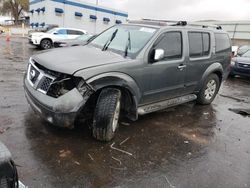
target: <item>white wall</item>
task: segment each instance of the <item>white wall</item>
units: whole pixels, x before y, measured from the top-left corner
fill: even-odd
[[[115,24],[115,20],[121,20],[124,24],[128,18],[120,15],[115,15],[115,12],[123,13],[124,15],[128,13],[121,11],[92,4],[88,3],[78,0],[67,0],[74,3],[78,3],[77,6],[66,4],[60,2],[56,2],[51,0],[31,0],[31,2],[38,1],[38,2],[30,4],[30,10],[35,10],[39,8],[45,7],[45,13],[40,12],[40,15],[36,12],[30,15],[30,23],[40,23],[44,22],[47,24],[56,24],[62,27],[70,27],[82,29],[87,30],[89,33],[94,34],[98,33],[102,31]],[[112,12],[113,13],[108,13],[104,11],[93,10],[81,6],[91,6],[91,7],[104,9]],[[60,8],[64,10],[63,14],[55,14],[55,8]],[[88,17],[91,15],[97,15],[97,20],[92,20]],[[110,19],[110,23],[105,23],[103,20],[104,16]],[[84,15],[81,17],[76,17],[74,12],[79,12]]]

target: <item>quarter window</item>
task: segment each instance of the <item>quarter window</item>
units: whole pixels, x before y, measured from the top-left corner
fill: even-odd
[[[181,58],[182,56],[182,36],[181,32],[168,32],[164,34],[160,37],[160,41],[159,39],[154,46],[155,49],[163,49],[164,51],[164,59],[172,59]]]
[[[230,40],[227,34],[221,33],[216,33],[215,36],[216,48],[216,52],[221,52],[225,51],[229,49],[231,45],[230,42]]]
[[[208,55],[210,51],[210,35],[209,33],[197,32],[189,32],[188,35],[189,41],[189,45],[190,57],[200,57]]]

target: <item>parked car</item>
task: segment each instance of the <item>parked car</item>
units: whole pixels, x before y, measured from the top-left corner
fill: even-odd
[[[246,52],[246,51],[250,50],[250,45],[242,45],[244,46],[240,46],[237,51],[237,54],[234,54],[240,56]]]
[[[0,141],[0,187],[3,188],[26,188],[26,187],[22,182],[18,180],[18,175],[16,165],[12,158],[12,156],[10,152],[6,146]]]
[[[228,34],[219,28],[212,28],[189,26],[186,21],[171,25],[163,23],[153,22],[143,23],[139,22],[133,23],[116,25],[101,33],[86,45],[52,50],[47,52],[35,55],[30,58],[24,80],[25,93],[27,100],[36,113],[52,124],[63,127],[73,128],[77,118],[89,118],[92,122],[92,134],[97,140],[108,141],[112,139],[117,129],[120,115],[136,121],[138,116],[161,110],[165,108],[196,100],[200,104],[207,105],[213,101],[219,89],[222,82],[229,74],[231,57],[231,43]]]
[[[42,26],[34,28],[28,32],[28,36],[29,35],[35,32],[46,32],[54,28],[60,27],[58,25],[54,24],[47,24],[44,26]]]
[[[70,39],[74,39],[79,36],[85,34],[87,34],[88,33],[84,30],[69,28],[55,28],[43,33],[45,32],[36,32],[31,34],[28,38],[30,43],[43,49],[49,49],[53,47],[53,43],[57,40]]]
[[[74,39],[66,39],[68,40],[64,39],[66,40],[56,41],[54,43],[54,47],[64,47],[75,46],[84,45],[90,40],[96,36],[94,34],[94,36],[89,34],[86,34],[82,35]]]
[[[238,75],[250,77],[250,45],[248,51],[246,46],[243,51],[241,48],[241,51],[232,59],[231,64],[231,69],[230,76],[235,77],[233,76]]]

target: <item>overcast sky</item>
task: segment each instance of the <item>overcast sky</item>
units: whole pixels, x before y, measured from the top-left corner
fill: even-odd
[[[99,0],[100,5],[106,6],[126,11],[129,13],[129,19],[148,18],[160,19],[177,20],[186,20],[190,21],[199,20],[250,20],[250,0],[171,0],[110,0]],[[95,0],[85,0],[83,1],[94,3],[97,1]]]

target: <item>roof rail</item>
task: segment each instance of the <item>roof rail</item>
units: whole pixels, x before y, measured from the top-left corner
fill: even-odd
[[[166,20],[149,19],[143,19],[141,20],[133,20],[129,21],[129,23],[140,24],[147,24],[159,26],[184,26],[188,25],[191,26],[195,26],[205,28],[213,28],[219,30],[223,29],[222,28],[221,26],[215,25],[204,24],[195,22],[180,21]]]
[[[174,25],[178,26],[177,25],[183,26],[187,25],[187,22],[185,21],[180,21],[168,20],[164,20],[150,19],[142,19],[142,20],[147,22],[151,22],[166,23],[164,24],[169,25],[176,26]]]
[[[206,24],[194,22],[189,22],[191,23],[187,23],[189,24],[187,25],[194,26],[205,28],[213,28],[218,30],[222,30],[222,27],[218,25],[210,24]]]

